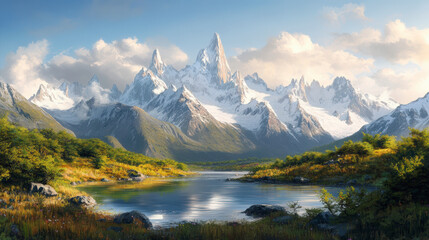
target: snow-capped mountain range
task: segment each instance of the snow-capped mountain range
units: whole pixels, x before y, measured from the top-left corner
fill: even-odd
[[[409,133],[409,128],[423,129],[429,127],[429,92],[425,96],[405,105],[401,105],[389,114],[386,115],[369,124],[364,126],[360,131],[371,134],[385,134],[397,136],[407,136]]]
[[[280,86],[274,89],[269,88],[265,82],[257,73],[243,77],[240,72],[230,70],[219,35],[215,34],[208,47],[201,50],[193,64],[177,70],[163,62],[159,51],[155,49],[149,68],[143,67],[122,94],[115,85],[110,89],[104,89],[95,75],[86,86],[76,83],[64,83],[58,88],[43,85],[30,100],[34,103],[48,110],[56,119],[76,125],[87,120],[88,112],[75,107],[94,97],[96,104],[113,104],[117,102],[130,106],[136,106],[142,109],[158,120],[174,124],[187,136],[196,141],[207,140],[207,144],[217,144],[208,140],[212,134],[220,137],[216,140],[221,142],[228,138],[233,142],[239,139],[247,144],[247,148],[240,145],[237,152],[254,151],[258,149],[282,148],[277,154],[284,154],[306,150],[353,134],[363,126],[391,112],[399,105],[391,99],[383,99],[362,93],[353,88],[349,80],[343,77],[337,77],[330,86],[323,86],[315,80],[310,83],[303,78],[299,80],[293,79],[288,86]]]

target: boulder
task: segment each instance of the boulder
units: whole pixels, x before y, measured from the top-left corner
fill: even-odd
[[[294,178],[293,181],[293,182],[302,184],[305,183],[309,183],[310,181],[309,179],[299,176],[298,176]]]
[[[314,226],[316,225],[323,224],[327,224],[331,221],[334,216],[328,211],[326,211],[321,213],[320,213],[317,215],[311,220],[310,220],[309,224]]]
[[[144,180],[144,177],[131,177],[132,181],[140,182]]]
[[[274,218],[273,221],[274,223],[281,224],[288,224],[292,222],[294,218],[294,217],[290,215],[285,215],[287,216],[282,216]]]
[[[48,185],[46,185],[39,183],[31,183],[30,193],[38,193],[49,197],[58,195],[54,188]]]
[[[244,213],[248,216],[257,217],[264,217],[268,216],[273,213],[278,212],[286,212],[285,208],[277,205],[257,204],[259,205],[253,205],[245,210],[243,213]]]
[[[110,180],[106,178],[102,178],[101,181],[102,182],[109,182]]]
[[[74,186],[79,185],[75,182],[71,182],[70,185]]]
[[[96,205],[96,200],[89,196],[76,196],[71,198],[70,197],[69,202],[72,204],[81,207],[92,207]]]
[[[118,224],[130,224],[139,221],[143,224],[145,228],[152,228],[152,224],[150,221],[144,214],[134,210],[135,211],[127,212],[118,215],[114,218],[114,222]]]
[[[135,170],[129,169],[131,170],[127,170],[128,175],[130,178],[137,177],[142,177],[143,175],[137,171]]]

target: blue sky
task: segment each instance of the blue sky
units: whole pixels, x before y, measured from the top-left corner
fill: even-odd
[[[75,50],[82,48],[91,49],[98,40],[102,39],[107,43],[117,40],[136,37],[140,43],[150,42],[149,46],[175,46],[187,55],[186,64],[192,64],[199,50],[208,44],[214,32],[219,32],[228,58],[234,57],[249,49],[263,49],[271,39],[278,37],[283,32],[306,35],[311,38],[312,43],[331,49],[333,41],[337,40],[339,34],[360,32],[364,29],[373,29],[383,33],[386,25],[398,19],[408,28],[422,30],[429,28],[429,1],[336,1],[332,0],[296,1],[257,1],[253,0],[239,1],[224,0],[210,1],[140,1],[128,0],[122,1],[76,0],[72,1],[52,0],[39,1],[2,0],[0,11],[0,67],[4,70],[12,65],[6,59],[9,54],[17,54],[18,47],[27,47],[32,43],[47,41],[47,53],[43,55],[43,63],[49,62],[54,56],[61,54],[75,57]],[[357,46],[340,49],[364,60],[373,59],[371,69],[365,73],[354,72],[350,78],[359,86],[359,78],[374,78],[382,70],[391,69],[396,76],[427,67],[425,61],[405,59],[389,59],[381,55],[373,55]],[[243,56],[231,66],[250,71]],[[410,100],[402,96],[392,83],[392,89],[383,89],[403,101]],[[345,10],[348,6],[364,8],[363,16]],[[268,83],[273,86],[280,81],[266,74]],[[337,14],[337,19],[332,19],[332,13]],[[12,81],[8,77],[2,76],[7,81]],[[337,73],[333,71],[329,76],[333,76]],[[280,84],[286,84],[289,78]],[[320,75],[324,78],[329,75]],[[285,75],[285,79],[291,76]]]

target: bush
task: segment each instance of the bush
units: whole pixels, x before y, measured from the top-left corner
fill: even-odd
[[[374,149],[388,149],[386,148],[392,149],[396,148],[396,141],[395,136],[383,135],[378,134],[374,135],[363,133],[363,135],[362,142],[366,142],[372,145]]]

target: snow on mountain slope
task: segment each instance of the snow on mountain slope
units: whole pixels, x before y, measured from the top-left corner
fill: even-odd
[[[270,89],[264,80],[259,77],[257,73],[244,77],[238,71],[231,72],[219,35],[215,33],[208,46],[200,51],[194,63],[178,71],[163,61],[158,49],[153,52],[152,61],[148,68],[144,66],[122,93],[114,86],[110,90],[102,88],[95,75],[86,87],[76,83],[62,85],[60,89],[68,97],[74,100],[76,107],[70,110],[70,115],[64,114],[56,118],[76,122],[85,120],[85,108],[78,104],[93,97],[100,103],[118,102],[132,106],[138,106],[159,120],[169,122],[180,128],[186,135],[194,140],[221,147],[222,141],[234,145],[234,151],[242,151],[256,148],[263,145],[266,151],[281,148],[281,154],[297,152],[328,143],[333,140],[351,135],[364,125],[393,110],[398,105],[394,101],[375,97],[355,90],[348,79],[341,77],[336,78],[331,85],[325,86],[314,80],[309,84],[302,78],[298,80],[293,79],[289,85]],[[241,140],[241,145],[233,143]],[[217,138],[211,142],[210,137]]]
[[[151,64],[148,70],[141,70],[146,74],[151,76],[146,79],[146,85],[140,85],[135,81],[119,100],[126,104],[139,106],[143,108],[157,95],[166,90],[168,85],[184,86],[217,121],[232,124],[236,124],[255,133],[262,127],[271,127],[262,122],[263,114],[270,112],[271,118],[282,123],[286,128],[280,128],[294,135],[303,135],[312,139],[329,135],[339,138],[352,134],[365,124],[392,110],[397,104],[390,100],[383,100],[357,92],[352,86],[349,80],[342,78],[336,78],[332,84],[326,87],[320,85],[317,81],[307,84],[304,79],[294,80],[287,86],[279,86],[275,90],[268,88],[266,83],[256,73],[243,78],[239,72],[232,73],[227,62],[219,35],[215,34],[208,46],[200,51],[194,64],[190,65],[179,71],[171,71],[167,77],[166,70],[169,66],[164,63],[158,50],[154,51]],[[265,108],[264,112],[259,108]]]
[[[47,128],[53,129],[56,131],[64,130],[70,132],[70,131],[62,126],[50,115],[42,109],[29,101],[17,91],[10,85],[2,82],[0,82],[0,116],[7,117],[9,121],[20,126],[32,129],[36,128],[40,129]]]
[[[373,134],[385,134],[397,136],[407,136],[409,133],[409,128],[416,128],[421,130],[425,128],[429,127],[429,92],[425,96],[405,105],[401,105],[389,114],[386,115],[369,124],[362,127],[361,131],[366,133]]]
[[[133,106],[138,106],[142,108],[151,100],[157,95],[163,92],[168,88],[165,82],[156,75],[149,69],[143,67],[140,71],[136,76],[132,84],[125,90],[123,94],[119,99],[119,101],[125,104]]]
[[[70,83],[64,82],[57,88],[51,85],[40,85],[39,90],[29,100],[35,104],[46,109],[55,110],[64,110],[72,107],[82,101],[85,101],[94,98],[99,102],[104,104],[117,101],[122,94],[115,84],[110,90],[102,87],[98,78],[95,74],[90,80],[86,86],[84,86],[77,82]]]
[[[29,101],[41,107],[49,109],[57,109],[62,110],[71,108],[74,104],[74,100],[70,98],[62,91],[49,85],[44,86],[46,85],[41,84],[36,94],[29,98]]]

